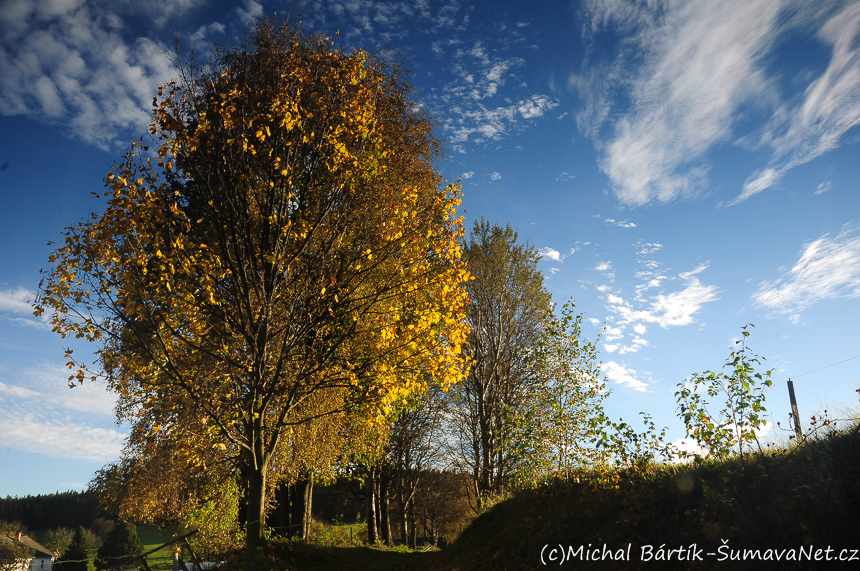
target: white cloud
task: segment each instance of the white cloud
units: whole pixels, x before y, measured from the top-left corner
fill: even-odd
[[[594,31],[614,24],[630,35],[612,68],[601,73],[596,69],[571,79],[571,85],[579,90],[587,106],[578,120],[586,135],[596,138],[602,156],[600,165],[611,181],[617,197],[624,203],[636,205],[656,200],[664,202],[702,187],[709,167],[703,160],[704,153],[717,143],[729,140],[737,108],[752,96],[765,90],[766,84],[756,62],[776,33],[781,4],[778,0],[744,0],[634,3],[593,0],[589,3]],[[616,96],[615,90],[629,87],[630,110],[620,114],[611,112],[615,101],[628,98]],[[617,116],[606,143],[600,137],[602,125]]]
[[[34,299],[34,294],[28,290],[20,286],[13,290],[0,290],[0,311],[6,311],[19,314],[32,315],[33,309],[28,300]]]
[[[637,226],[635,223],[629,222],[625,220],[623,221],[617,221],[611,218],[607,218],[605,221],[606,223],[617,226],[623,228],[633,228]]]
[[[679,274],[680,278],[685,280],[704,271],[709,267],[709,263],[703,263],[698,266],[694,269],[688,272],[683,272]]]
[[[605,335],[604,337],[605,341],[613,341],[619,339],[623,336],[623,328],[615,327],[607,327],[605,331]]]
[[[769,188],[781,178],[784,172],[783,169],[766,168],[751,175],[744,184],[741,194],[729,203],[730,206],[737,204],[762,191]]]
[[[520,102],[517,110],[524,119],[530,119],[543,116],[545,112],[557,106],[558,102],[552,99],[547,96],[538,94],[533,96],[529,99]]]
[[[262,5],[258,2],[254,0],[245,0],[244,4],[244,8],[237,7],[236,10],[243,24],[247,26],[253,23],[254,19],[262,15]]]
[[[641,256],[651,254],[663,249],[663,245],[659,243],[648,243],[640,241],[635,245],[638,249],[637,254]]]
[[[126,435],[114,429],[94,427],[78,423],[51,419],[41,419],[32,414],[26,414],[16,418],[0,418],[0,446],[7,447],[31,453],[39,453],[54,457],[108,461],[117,459],[121,453]]]
[[[831,239],[828,234],[804,245],[796,264],[775,281],[762,283],[752,298],[758,305],[765,307],[776,314],[797,314],[815,303],[827,299],[850,298],[860,297],[860,237],[855,229],[845,226],[836,237]]]
[[[465,180],[471,179],[474,175],[474,173],[473,171],[469,171],[462,174],[461,173],[461,177],[464,181]]]
[[[103,383],[88,381],[81,385],[69,389],[68,382],[69,370],[60,366],[44,364],[36,364],[15,370],[14,374],[17,383],[22,383],[26,386],[0,381],[0,410],[7,412],[14,409],[20,411],[39,409],[49,416],[64,415],[71,411],[104,418],[112,418],[117,396],[109,392]]]
[[[612,267],[612,262],[609,262],[601,261],[593,268],[595,271],[604,272],[609,271]]]
[[[860,123],[860,32],[860,3],[855,2],[847,5],[827,20],[817,33],[818,39],[832,46],[831,58],[825,71],[807,86],[800,101],[784,104],[774,115],[761,138],[760,143],[773,149],[773,165],[748,180],[741,193],[731,204],[736,204],[771,186],[791,168],[807,162],[839,146],[844,134]]]
[[[129,43],[119,33],[124,24],[117,14],[105,10],[105,5],[83,0],[63,2],[22,2],[6,2],[0,9],[0,24],[4,31],[0,39],[0,113],[7,115],[26,115],[43,121],[61,124],[69,135],[108,149],[120,142],[123,147],[131,136],[143,130],[150,121],[151,102],[158,85],[169,80],[174,70],[166,57],[170,49],[165,45],[142,36]],[[158,22],[167,12],[187,9],[192,3],[182,2],[163,5],[164,10],[150,15]]]
[[[496,181],[501,179],[503,177],[497,172],[493,172],[489,175],[491,181]]]
[[[694,314],[698,312],[704,304],[717,300],[717,286],[705,286],[693,275],[702,271],[704,267],[700,266],[691,272],[683,272],[679,277],[686,280],[686,287],[682,290],[667,294],[662,294],[652,297],[648,309],[635,309],[631,303],[619,296],[610,295],[606,298],[609,304],[608,309],[619,318],[618,323],[623,324],[643,322],[648,323],[655,323],[664,328],[688,325],[694,322]]]
[[[599,326],[601,322],[598,319],[594,318],[588,318],[588,320],[594,327]]]
[[[562,254],[558,251],[550,247],[543,247],[538,251],[542,258],[552,260],[558,262],[562,262],[568,257],[576,252],[576,248],[571,248],[569,252],[565,254]]]
[[[544,247],[539,250],[541,257],[555,261],[562,261],[562,257],[560,252],[549,247]]]
[[[635,377],[636,371],[614,361],[609,361],[600,368],[605,376],[616,383],[644,393],[649,385]]]
[[[89,459],[104,461],[114,459],[119,455],[126,435],[117,430],[98,425],[112,424],[116,397],[100,382],[87,382],[70,390],[67,383],[68,370],[61,366],[34,364],[20,368],[3,370],[5,377],[15,377],[15,384],[7,380],[0,381],[0,446],[57,457]]]
[[[822,194],[831,190],[832,185],[832,181],[826,181],[821,183],[817,186],[816,190],[813,194],[816,196]]]
[[[704,458],[708,455],[707,450],[699,445],[693,438],[682,438],[670,443],[680,452],[685,452],[691,455],[697,455]]]
[[[642,324],[638,324],[633,327],[633,329],[636,333],[640,335],[644,335],[647,331],[647,327]]]
[[[33,308],[29,301],[35,299],[35,294],[24,288],[19,286],[15,289],[0,290],[0,320],[14,323],[17,325],[27,326],[45,330],[50,330],[50,316],[47,312],[38,318],[33,317]],[[5,314],[23,315],[29,317],[12,317]]]

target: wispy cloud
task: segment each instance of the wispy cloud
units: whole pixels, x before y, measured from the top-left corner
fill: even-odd
[[[587,105],[579,120],[582,131],[596,138],[601,154],[601,167],[610,179],[616,194],[622,202],[635,205],[655,200],[664,202],[703,187],[709,167],[702,155],[715,144],[729,139],[737,108],[753,94],[764,89],[764,81],[755,61],[774,36],[780,0],[746,0],[671,2],[603,2],[594,0],[588,4],[592,18],[589,24],[595,33],[611,26],[628,34],[610,73],[573,77],[571,85],[580,91]],[[629,110],[610,114],[616,100],[629,98],[632,103]],[[606,122],[610,122],[608,140],[602,136]],[[619,89],[626,92],[627,97],[618,96]]]
[[[121,453],[126,435],[114,429],[95,427],[69,421],[39,418],[33,414],[26,414],[15,418],[0,418],[0,445],[31,453],[39,453],[54,457],[108,461],[117,459]]]
[[[108,391],[103,383],[89,382],[70,390],[67,385],[68,372],[64,367],[47,364],[31,364],[23,367],[4,370],[5,380],[0,381],[0,445],[28,452],[34,452],[56,457],[88,459],[104,461],[114,459],[119,455],[126,435],[122,432],[103,425],[112,425],[116,396]],[[14,383],[7,377],[15,377]]]
[[[800,100],[783,104],[776,112],[764,131],[759,144],[771,147],[773,151],[772,165],[753,175],[744,185],[742,192],[731,204],[737,204],[772,186],[792,168],[805,163],[839,146],[843,136],[847,131],[860,123],[860,38],[860,3],[850,3],[830,17],[818,31],[817,38],[832,47],[831,57],[826,69],[807,86]]]
[[[752,298],[759,306],[767,308],[772,314],[786,314],[797,320],[801,311],[824,299],[853,298],[860,297],[860,238],[856,228],[845,226],[835,238],[830,238],[828,234],[804,245],[797,262],[779,278],[775,281],[762,283]]]
[[[263,10],[262,5],[258,2],[254,0],[245,0],[244,7],[237,7],[236,11],[239,16],[242,23],[247,26],[252,24],[254,20],[262,14]]]
[[[0,290],[0,320],[14,323],[18,325],[28,326],[46,330],[50,330],[50,317],[47,313],[38,318],[33,317],[33,308],[30,302],[36,297],[31,291],[19,286],[14,289]]]
[[[0,290],[0,311],[5,311],[18,314],[28,314],[32,315],[33,309],[29,301],[34,298],[34,293],[20,286],[13,290]]]

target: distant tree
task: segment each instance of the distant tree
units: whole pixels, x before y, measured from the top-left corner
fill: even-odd
[[[87,571],[89,562],[89,557],[86,538],[86,530],[80,525],[74,533],[68,546],[64,551],[59,559],[53,563],[53,568],[57,571]]]
[[[546,318],[540,338],[529,353],[529,399],[514,413],[514,444],[517,460],[513,469],[516,480],[521,484],[532,482],[550,473],[570,474],[573,469],[590,465],[602,461],[609,427],[602,405],[609,392],[601,375],[597,345],[599,337],[593,341],[582,337],[583,314],[575,314],[575,305],[572,300],[561,307],[560,316],[550,315]]]
[[[546,317],[551,313],[551,296],[544,287],[542,274],[537,267],[540,256],[534,246],[517,243],[517,233],[509,226],[504,228],[482,220],[476,222],[464,250],[463,256],[474,279],[466,284],[470,300],[467,321],[471,331],[467,339],[467,356],[473,361],[468,377],[450,391],[452,408],[449,417],[452,425],[459,470],[470,474],[472,481],[471,492],[476,501],[475,509],[480,511],[486,498],[503,491],[508,484],[511,470],[516,460],[513,441],[515,416],[529,400],[529,352],[538,343]]]
[[[107,536],[114,528],[116,524],[113,520],[101,517],[93,521],[90,528],[98,537],[104,540]]]
[[[96,569],[103,570],[124,571],[139,568],[138,556],[142,553],[142,547],[135,528],[126,522],[120,521],[108,535],[104,543],[98,550],[97,558],[94,562]]]
[[[70,545],[75,535],[75,531],[65,527],[51,529],[47,533],[47,539],[46,546],[62,555]]]
[[[442,537],[451,542],[466,526],[471,519],[471,511],[462,475],[451,472],[430,469],[423,472],[415,499],[415,521],[416,527],[420,526],[424,537],[431,545],[438,546]]]

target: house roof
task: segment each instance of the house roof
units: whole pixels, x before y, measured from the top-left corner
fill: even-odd
[[[34,551],[34,557],[49,558],[56,557],[57,555],[28,536],[22,534],[18,540],[19,543],[28,547]],[[16,537],[6,537],[6,539],[10,541],[16,541]]]

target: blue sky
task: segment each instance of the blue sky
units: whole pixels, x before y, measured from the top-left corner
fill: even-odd
[[[342,48],[387,46],[406,56],[422,101],[439,120],[438,134],[448,141],[449,158],[439,166],[448,179],[462,177],[467,228],[478,217],[510,225],[544,254],[540,267],[556,302],[575,299],[591,338],[606,327],[599,349],[610,389],[608,413],[629,420],[646,410],[674,441],[684,436],[673,397],[677,383],[704,369],[718,370],[745,322],[756,324],[749,344],[775,372],[767,408],[785,427],[789,408],[785,379],[794,378],[803,419],[827,409],[834,418],[856,413],[860,380],[860,262],[860,3],[844,1],[801,2],[761,0],[506,2],[352,0],[275,2],[0,0],[0,399],[0,496],[83,488],[96,469],[119,456],[126,428],[113,424],[114,397],[98,384],[66,388],[62,341],[29,309],[51,247],[65,225],[101,207],[91,194],[102,189],[102,178],[131,141],[145,133],[155,89],[173,76],[169,56],[175,37],[203,57],[215,44],[235,41],[255,15],[293,10],[308,29],[334,35]],[[79,344],[76,355],[93,350]]]

